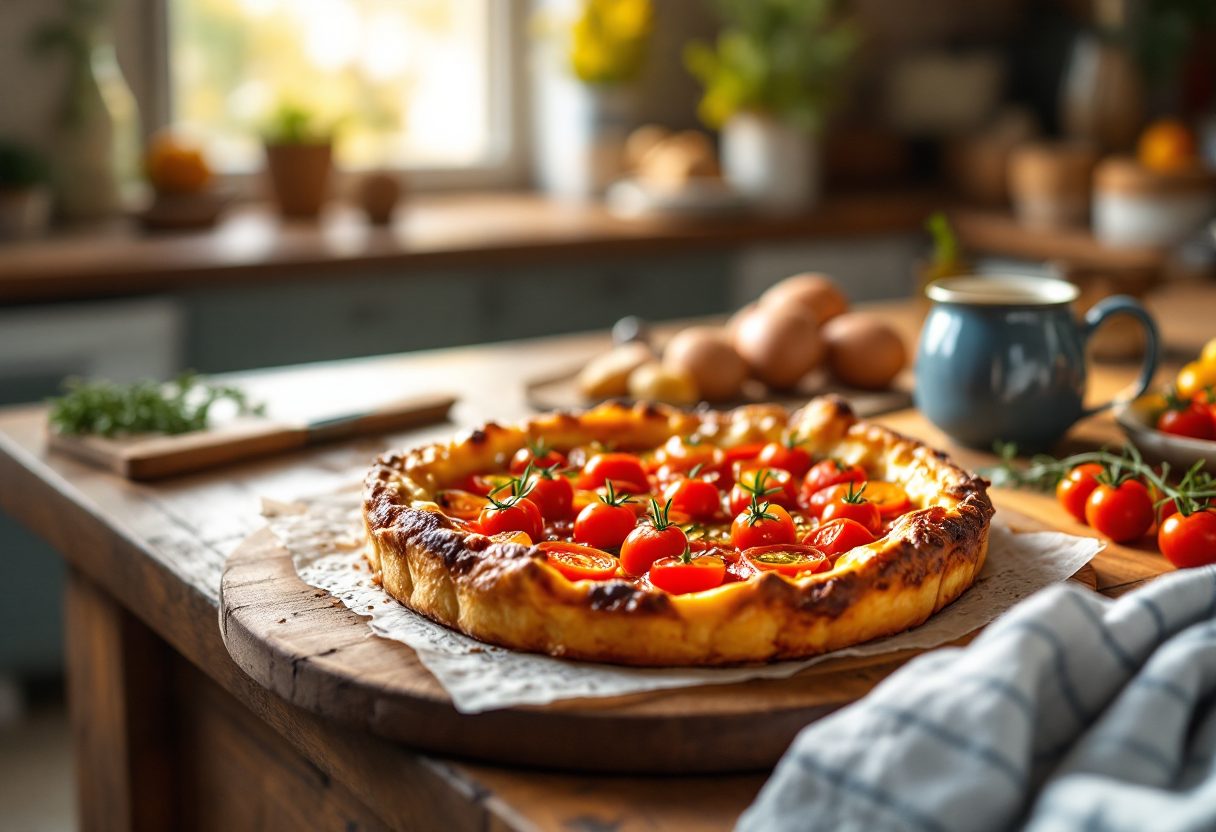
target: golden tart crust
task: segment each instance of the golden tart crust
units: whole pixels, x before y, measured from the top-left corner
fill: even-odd
[[[385,590],[400,602],[442,624],[491,644],[567,658],[639,666],[712,666],[807,657],[913,628],[960,596],[972,583],[984,563],[992,508],[984,480],[955,467],[944,454],[880,426],[858,420],[842,399],[821,396],[793,415],[777,405],[754,405],[727,412],[692,413],[657,405],[608,403],[581,413],[549,413],[512,428],[491,423],[451,441],[379,457],[365,480],[364,505],[369,561]],[[470,474],[498,469],[529,440],[542,438],[560,451],[598,441],[636,449],[655,448],[672,436],[698,433],[722,447],[778,438],[788,428],[806,437],[814,454],[862,464],[874,477],[902,484],[917,508],[900,518],[887,537],[842,555],[831,570],[793,579],[771,572],[702,592],[678,595],[621,581],[570,581],[549,565],[542,550],[517,544],[502,544],[462,529],[433,500],[435,493]]]

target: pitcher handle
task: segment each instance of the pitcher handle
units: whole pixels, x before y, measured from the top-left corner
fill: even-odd
[[[1108,409],[1115,404],[1136,399],[1145,394],[1148,390],[1158,366],[1159,360],[1159,335],[1155,324],[1148,312],[1138,301],[1127,295],[1119,295],[1106,298],[1096,304],[1085,313],[1082,334],[1083,341],[1088,342],[1103,321],[1114,315],[1127,314],[1137,319],[1144,329],[1146,337],[1146,349],[1140,372],[1135,385],[1135,393],[1128,399],[1115,399],[1102,405],[1084,410],[1084,416],[1090,416]]]

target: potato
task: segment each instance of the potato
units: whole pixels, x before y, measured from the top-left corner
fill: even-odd
[[[734,344],[737,351],[750,367],[754,375],[770,387],[779,390],[791,388],[805,375],[821,363],[824,355],[824,345],[819,335],[817,326],[810,313],[795,304],[787,307],[759,307],[742,318],[735,329]]]
[[[668,342],[663,355],[663,363],[668,369],[689,375],[694,381],[702,397],[714,402],[727,400],[736,397],[749,373],[748,366],[735,350],[723,328],[709,326],[694,326],[681,331]]]
[[[694,404],[700,400],[700,394],[692,377],[686,373],[667,368],[658,361],[652,361],[635,369],[628,378],[628,393],[636,399],[661,402],[674,405],[684,406]]]
[[[624,396],[628,393],[628,380],[631,373],[640,366],[655,359],[654,353],[647,344],[639,342],[630,342],[614,348],[610,351],[593,358],[578,375],[577,384],[583,395],[593,400]]]

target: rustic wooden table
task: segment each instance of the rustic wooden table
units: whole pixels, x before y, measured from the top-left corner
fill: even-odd
[[[217,624],[217,596],[224,557],[238,542],[261,526],[260,497],[284,500],[351,482],[379,450],[449,435],[455,424],[308,451],[150,485],[135,484],[46,451],[44,410],[34,407],[0,411],[0,506],[57,546],[72,567],[67,594],[69,691],[77,757],[80,811],[83,830],[223,829],[444,830],[726,830],[755,795],[766,775],[674,777],[607,777],[509,769],[438,759],[328,723],[255,685],[228,657]],[[256,397],[287,397],[324,391],[332,397],[365,384],[391,385],[405,391],[451,389],[463,396],[452,417],[457,426],[524,417],[523,380],[558,372],[603,348],[607,336],[597,334],[268,371],[245,376]],[[1171,348],[1169,364],[1175,366],[1215,332],[1216,286],[1173,286],[1151,300]],[[1108,546],[1095,562],[1100,592],[1117,595],[1169,568],[1148,542],[1135,547]],[[1001,491],[994,499],[1073,533],[1088,533],[1065,516],[1048,496]],[[1103,399],[1130,381],[1135,367],[1098,365],[1091,374],[1092,393]],[[911,434],[951,447],[912,410],[880,420]],[[1092,445],[1116,436],[1109,418],[1099,417],[1077,427],[1069,444]],[[878,307],[913,343],[919,322],[917,307],[909,303]],[[961,463],[976,467],[992,460],[987,454],[953,448]]]

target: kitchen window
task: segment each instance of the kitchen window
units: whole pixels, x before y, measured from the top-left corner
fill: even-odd
[[[513,103],[517,101],[520,3],[510,0],[167,0],[170,121],[203,138],[212,165],[223,174],[251,174],[263,165],[259,131],[270,115],[282,104],[302,106],[315,114],[320,124],[338,125],[337,161],[345,171],[378,168],[409,170],[414,187],[508,184],[521,168],[522,145]]]

